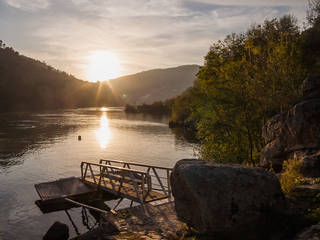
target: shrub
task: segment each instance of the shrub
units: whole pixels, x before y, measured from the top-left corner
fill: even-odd
[[[295,186],[300,185],[304,183],[304,180],[301,174],[301,169],[302,161],[300,160],[292,160],[288,161],[284,161],[283,166],[284,171],[283,172],[280,179],[281,186],[283,191],[286,195],[290,195],[291,191],[293,190]]]

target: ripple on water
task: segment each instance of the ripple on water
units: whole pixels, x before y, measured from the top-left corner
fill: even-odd
[[[1,240],[18,239],[41,239],[42,235],[46,232],[53,222],[58,220],[69,225],[71,235],[75,237],[76,233],[66,214],[62,211],[43,215],[34,203],[38,198],[33,184],[54,180],[61,178],[80,175],[80,161],[97,161],[102,158],[162,165],[168,167],[173,167],[176,161],[183,158],[193,157],[193,150],[195,145],[174,134],[168,127],[166,117],[158,117],[140,114],[126,114],[119,109],[102,112],[96,108],[69,110],[45,113],[26,113],[4,114],[0,115],[0,236]],[[87,227],[83,225],[81,208],[70,210],[70,214],[81,232],[87,231]],[[94,218],[89,214],[91,223]],[[77,139],[81,134],[81,142]],[[96,134],[99,130],[101,135]]]

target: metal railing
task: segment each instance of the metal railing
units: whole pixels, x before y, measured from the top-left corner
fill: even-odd
[[[109,166],[104,164],[100,164],[85,162],[81,162],[81,179],[94,185],[98,187],[102,187],[106,188],[114,194],[123,196],[133,200],[137,200],[143,204],[148,193],[151,189],[151,178],[148,173],[142,171],[125,168],[114,166]],[[127,191],[132,189],[136,196],[128,195],[123,193]]]
[[[111,166],[116,166],[121,167],[124,169],[133,169],[142,171],[148,174],[151,178],[151,190],[154,191],[159,192],[165,195],[165,197],[170,198],[171,198],[172,194],[170,180],[170,175],[172,171],[172,168],[163,167],[159,166],[144,164],[140,163],[128,162],[117,160],[111,160],[101,159],[99,163],[104,165]]]
[[[110,192],[122,198],[127,198],[133,201],[137,201],[143,204],[148,201],[158,200],[156,199],[150,199],[151,193],[157,192],[161,194],[161,199],[166,198],[171,198],[170,174],[173,169],[142,164],[111,160],[100,160],[100,164],[87,162],[81,162],[81,179],[86,182]]]

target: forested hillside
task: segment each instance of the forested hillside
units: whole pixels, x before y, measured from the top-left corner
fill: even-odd
[[[110,88],[106,83],[92,83],[80,80],[64,72],[58,70],[44,63],[21,55],[13,49],[5,46],[0,40],[0,111],[31,109],[53,109],[60,108],[83,107],[106,105],[111,106],[117,106],[123,103],[121,98],[113,93]]]
[[[126,102],[132,104],[140,104],[145,103],[149,104],[158,101],[162,101],[176,96],[182,93],[184,90],[193,85],[193,82],[199,69],[199,65],[185,65],[179,67],[164,69],[155,69],[121,77],[110,81],[111,86],[118,92],[122,94],[125,98]]]
[[[201,142],[200,157],[222,162],[230,162],[251,164],[256,165],[259,161],[259,156],[264,143],[261,133],[262,127],[268,119],[278,113],[285,111],[299,100],[299,86],[307,76],[319,70],[318,59],[320,47],[320,4],[311,6],[308,15],[309,25],[307,29],[300,30],[294,16],[284,16],[279,19],[266,20],[263,24],[250,27],[245,33],[228,35],[223,41],[219,41],[212,45],[198,74],[194,86],[176,98],[173,105],[172,119],[171,126],[178,125],[196,132],[198,140]]]

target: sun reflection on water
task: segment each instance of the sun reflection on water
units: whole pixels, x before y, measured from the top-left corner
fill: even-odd
[[[111,138],[111,133],[109,125],[109,121],[107,117],[106,112],[103,112],[101,117],[100,120],[100,128],[96,131],[96,135],[101,147],[101,148],[105,149],[109,143],[109,142]]]

